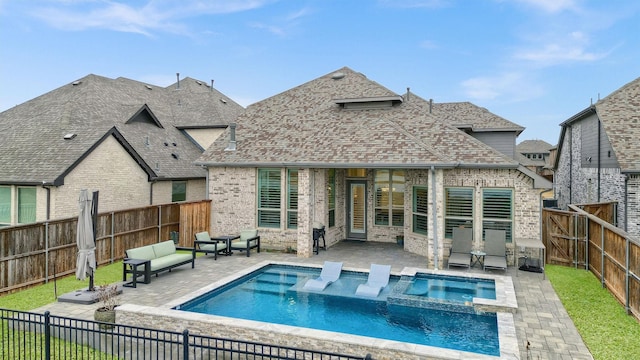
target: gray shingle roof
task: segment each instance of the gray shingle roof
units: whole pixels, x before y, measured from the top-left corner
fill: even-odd
[[[435,114],[430,114],[423,101],[417,101],[412,98],[392,107],[374,107],[356,110],[345,109],[335,102],[339,99],[383,98],[398,98],[396,94],[361,74],[346,67],[249,106],[243,114],[238,117],[236,135],[237,151],[225,151],[229,138],[229,129],[201,156],[197,163],[212,166],[271,166],[328,167],[424,167],[428,166],[517,167],[517,162],[450,125]],[[345,76],[335,76],[338,72]]]
[[[196,80],[188,78],[180,81],[181,86],[179,91],[172,86],[163,88],[123,78],[111,79],[94,75],[89,75],[85,77],[0,113],[0,183],[29,183],[33,184],[61,182],[65,173],[109,132],[123,135],[121,141],[130,146],[129,150],[138,155],[143,162],[142,166],[149,172],[150,178],[184,178],[205,177],[204,169],[194,166],[193,162],[202,152],[177,127],[194,125],[201,126],[227,125],[242,111],[242,107],[210,87],[196,84]],[[127,122],[146,105],[163,128],[150,123],[140,122]],[[77,134],[73,139],[64,140],[65,134]]]
[[[543,140],[525,140],[516,145],[516,151],[519,153],[532,153],[549,154],[551,149],[554,147],[550,144]]]
[[[640,172],[640,77],[623,86],[606,97],[597,102],[595,106],[598,117],[602,121],[603,127],[615,153],[622,172]]]
[[[432,109],[432,113],[437,116],[440,120],[448,122],[449,124],[458,128],[469,127],[475,132],[494,131],[515,131],[518,136],[525,128],[488,111],[487,109],[468,102],[453,102],[449,103],[433,103]]]

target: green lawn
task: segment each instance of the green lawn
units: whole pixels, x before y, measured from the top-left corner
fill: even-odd
[[[627,315],[623,307],[606,289],[602,288],[599,280],[589,271],[559,266],[547,265],[546,272],[548,277],[568,313],[593,356],[595,360],[622,359],[640,359],[640,324],[634,317]]]
[[[626,314],[622,305],[606,290],[601,287],[600,283],[593,274],[588,271],[565,267],[549,265],[546,269],[547,276],[590,351],[596,360],[621,359],[640,359],[640,323],[631,316]],[[88,279],[83,282],[79,281],[72,275],[53,282],[8,295],[0,297],[0,308],[28,311],[50,303],[56,301],[54,284],[58,295],[84,288],[88,286]],[[118,262],[107,266],[100,266],[94,278],[96,286],[121,281],[122,271],[122,263]]]

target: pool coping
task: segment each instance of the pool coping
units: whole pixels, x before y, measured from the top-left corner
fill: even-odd
[[[193,333],[225,338],[236,338],[252,341],[270,343],[276,342],[281,345],[302,348],[321,348],[325,351],[340,353],[352,353],[359,357],[370,352],[377,359],[405,357],[418,357],[422,359],[519,359],[519,350],[513,314],[509,312],[499,311],[497,315],[500,350],[500,357],[443,348],[327,331],[284,325],[195,313],[174,309],[176,307],[270,264],[322,268],[294,262],[264,261],[232,274],[201,288],[156,307],[128,304],[123,304],[117,308],[117,322],[128,325],[161,327],[169,330],[182,331],[186,325]],[[486,274],[468,274],[469,277],[499,279],[496,283],[496,300],[474,298],[474,308],[478,299],[478,306],[495,306],[498,301],[515,302],[515,293],[512,299],[498,299],[498,285],[503,286],[513,285],[510,277]],[[391,273],[399,276],[420,273],[450,274],[456,276],[467,275],[441,270],[433,270],[406,267],[399,273]],[[346,271],[367,272],[369,269],[344,267]]]

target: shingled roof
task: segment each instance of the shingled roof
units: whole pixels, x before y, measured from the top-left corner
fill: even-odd
[[[622,172],[640,172],[640,77],[615,91],[595,104],[596,111],[614,151]]]
[[[204,177],[206,172],[192,163],[201,155],[201,150],[181,132],[179,128],[225,126],[234,119],[244,109],[216,90],[197,80],[186,78],[168,87],[159,87],[124,78],[112,79],[95,75],[89,75],[80,79],[5,111],[0,114],[0,141],[3,145],[0,154],[0,183],[11,184],[62,184],[65,176],[79,161],[108,136],[114,136],[125,147],[148,174],[150,179],[183,179]]]
[[[425,102],[412,97],[404,98],[355,71],[346,67],[249,106],[244,113],[237,118],[236,141],[236,150],[227,150],[231,129],[226,130],[199,159],[196,163],[211,166],[285,166],[308,167],[391,167],[402,168],[449,167],[457,166],[466,167],[517,168],[517,162],[444,121],[436,114],[430,114]]]

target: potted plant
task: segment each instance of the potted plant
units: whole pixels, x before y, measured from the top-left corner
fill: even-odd
[[[94,313],[94,320],[107,323],[115,323],[115,308],[117,307],[116,300],[118,293],[118,288],[116,284],[105,284],[97,288],[97,298],[102,304],[102,306],[96,309]],[[110,325],[101,324],[100,329],[111,329],[114,327]]]

